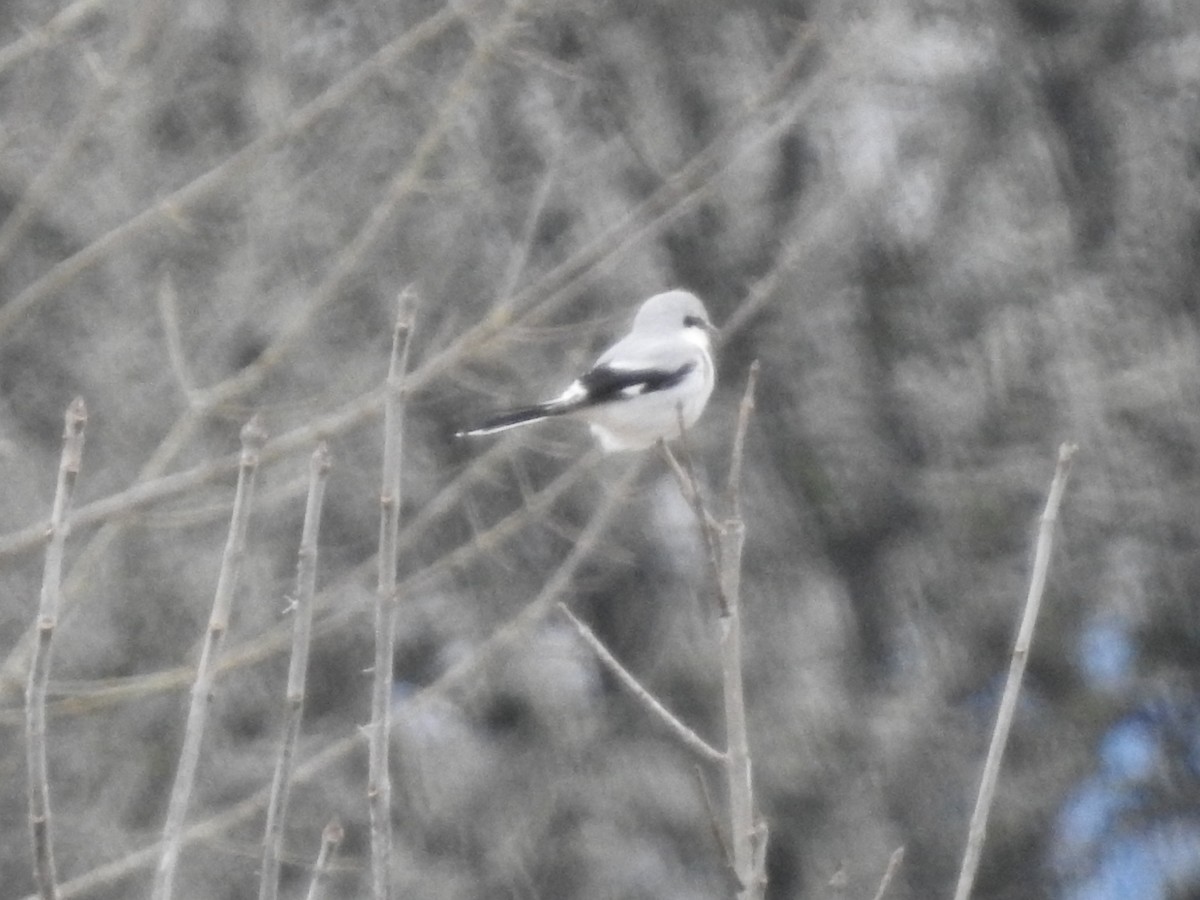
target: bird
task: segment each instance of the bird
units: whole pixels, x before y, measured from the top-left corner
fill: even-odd
[[[551,418],[563,416],[584,420],[606,452],[646,449],[661,440],[680,436],[680,415],[685,429],[695,424],[707,404],[716,382],[710,335],[716,331],[700,298],[685,290],[672,290],[649,297],[638,309],[629,332],[601,354],[591,368],[575,380],[557,397],[534,405],[498,412],[474,427],[458,432],[459,436],[488,435]]]

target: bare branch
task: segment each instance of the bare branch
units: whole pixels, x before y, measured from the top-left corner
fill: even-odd
[[[260,876],[260,900],[273,900],[277,896],[283,833],[295,762],[295,755],[303,713],[307,666],[311,639],[321,514],[331,461],[328,448],[323,442],[315,450],[310,463],[310,484],[298,557],[292,652],[290,659],[285,702],[285,726],[267,810],[263,860]]]
[[[680,720],[659,701],[613,656],[589,627],[574,615],[566,605],[560,602],[557,606],[575,628],[577,632],[600,660],[650,713],[660,721],[688,748],[710,762],[725,762],[726,755],[713,747]]]
[[[750,366],[733,445],[727,494],[731,515],[721,523],[719,531],[721,594],[727,602],[718,621],[726,719],[731,831],[735,871],[742,887],[738,893],[739,900],[761,900],[766,886],[764,863],[767,834],[765,823],[756,821],[743,676],[740,615],[741,562],[746,528],[740,514],[740,476],[745,433],[753,406],[753,393],[757,382],[758,366],[756,362]]]
[[[742,549],[744,542],[744,523],[732,518],[724,523],[721,534],[722,560],[721,577],[728,602],[727,609],[718,621],[728,756],[727,767],[730,801],[731,836],[735,869],[742,888],[738,894],[739,900],[761,898],[765,883],[754,868],[756,827],[753,796],[752,773],[743,679],[740,616],[740,570]]]
[[[392,849],[391,786],[389,764],[396,614],[398,605],[397,588],[397,545],[400,515],[403,423],[406,399],[405,382],[412,331],[408,307],[409,296],[406,290],[400,295],[386,386],[382,485],[380,499],[380,527],[375,614],[375,650],[372,692],[372,718],[369,730],[369,768],[367,793],[370,811],[371,830],[372,888],[374,900],[389,900],[391,893],[391,855]]]
[[[1013,718],[1046,581],[1055,525],[1077,446],[1071,443],[1064,443],[1059,448],[1056,468],[1045,507],[1041,515],[1031,581],[1017,638],[1011,658],[1009,671],[996,720],[971,821],[954,900],[966,900],[970,897],[982,852],[990,809],[993,802],[1000,767]]]
[[[178,767],[169,800],[160,856],[152,890],[153,900],[168,900],[172,896],[184,825],[194,784],[221,645],[228,628],[232,605],[245,552],[245,538],[252,505],[255,478],[266,434],[255,416],[243,427],[239,474],[228,538],[224,551],[210,618],[192,688],[185,732]]]
[[[50,521],[50,534],[45,558],[37,621],[37,641],[34,647],[26,694],[26,738],[30,821],[35,879],[42,900],[54,900],[58,895],[52,840],[46,748],[46,699],[54,636],[60,604],[65,541],[70,529],[68,515],[81,464],[87,413],[83,398],[76,398],[66,410],[62,452]]]

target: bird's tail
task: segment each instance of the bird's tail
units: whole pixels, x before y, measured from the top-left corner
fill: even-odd
[[[575,404],[552,401],[543,404],[500,412],[491,416],[478,425],[458,432],[458,436],[479,436],[492,434],[570,412],[575,408]]]

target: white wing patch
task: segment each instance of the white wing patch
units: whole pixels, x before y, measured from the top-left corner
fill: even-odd
[[[552,402],[565,404],[572,403],[585,399],[588,395],[588,391],[579,381],[575,381],[565,389],[561,395]]]

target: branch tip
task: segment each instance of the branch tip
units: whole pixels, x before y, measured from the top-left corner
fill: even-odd
[[[731,453],[729,474],[726,489],[726,501],[727,507],[735,518],[740,518],[740,485],[743,466],[745,437],[748,429],[750,416],[755,408],[755,396],[760,368],[760,363],[756,358],[749,367],[746,385],[740,405]]]
[[[335,819],[329,822],[322,831],[322,839],[326,842],[335,845],[340,844],[344,837],[344,829],[339,820]]]
[[[411,331],[414,323],[415,312],[419,299],[419,295],[415,283],[409,283],[397,294],[396,303],[396,312],[395,331],[400,332]]]
[[[254,414],[241,429],[240,438],[244,450],[255,451],[260,451],[267,441],[268,435],[262,424],[260,415]]]
[[[66,426],[68,432],[82,428],[86,423],[88,414],[85,399],[81,396],[76,396],[69,405],[66,412]]]
[[[326,441],[320,441],[314,451],[311,460],[312,473],[319,475],[324,475],[332,468],[332,456]]]

